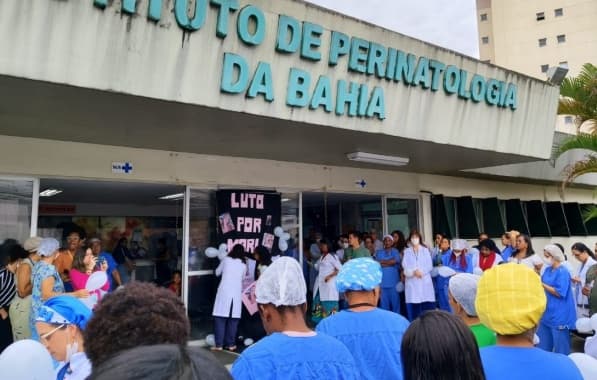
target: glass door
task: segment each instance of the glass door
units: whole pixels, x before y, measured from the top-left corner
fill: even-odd
[[[412,229],[422,230],[419,221],[419,207],[417,198],[395,197],[387,196],[389,197],[384,197],[385,201],[386,229],[385,233],[392,233],[392,231],[398,230],[404,233],[405,237],[407,237]]]

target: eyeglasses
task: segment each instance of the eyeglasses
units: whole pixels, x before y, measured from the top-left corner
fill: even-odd
[[[53,334],[60,329],[64,328],[66,326],[65,324],[61,324],[52,330],[44,334],[40,335],[40,339],[41,341],[45,341],[47,342],[51,336]]]

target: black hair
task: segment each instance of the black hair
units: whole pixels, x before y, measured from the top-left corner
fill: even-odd
[[[594,253],[593,252],[588,246],[581,242],[577,242],[572,245],[571,250],[575,250],[580,252],[584,252],[588,254],[591,258],[595,259],[596,258]]]
[[[476,339],[471,331],[458,317],[444,311],[433,310],[425,313],[411,323],[404,335],[401,346],[401,356],[404,376],[404,380],[485,380],[485,376]],[[438,330],[444,333],[437,334]]]
[[[182,272],[180,270],[176,270],[172,272],[172,277],[177,274],[181,277],[182,277]]]
[[[500,253],[498,248],[494,241],[490,239],[486,239],[479,242],[477,247],[480,251],[481,248],[486,248],[493,252],[498,253]]]
[[[529,236],[525,234],[520,234],[519,237],[523,238],[523,239],[527,244],[527,248],[526,257],[529,257],[535,254],[535,252],[533,248],[531,240]],[[520,250],[517,250],[514,255],[516,255],[519,251]]]
[[[362,235],[359,231],[355,230],[350,230],[348,234],[349,236],[352,235],[356,237],[360,243],[363,239],[363,237]]]
[[[254,252],[258,254],[259,258],[258,262],[259,264],[268,266],[271,265],[272,261],[271,256],[272,258],[272,256],[269,250],[264,246],[261,245],[256,248]]]
[[[80,248],[78,249],[77,249],[74,255],[72,264],[72,268],[77,270],[82,273],[85,273],[87,268],[86,267],[86,263],[85,265],[84,261],[86,254],[87,248]]]
[[[396,241],[394,242],[398,251],[401,252],[406,248],[407,244],[406,239],[404,233],[400,230],[395,230],[391,233],[392,235],[397,234],[399,238],[397,242]]]
[[[117,380],[121,379],[134,380],[151,380],[174,379],[191,380],[208,379],[212,380],[231,379],[230,375],[226,369],[211,353],[200,347],[188,347],[172,344],[159,344],[161,345],[142,346],[126,350],[108,360],[99,366],[94,368],[88,380]]]
[[[0,268],[4,268],[9,264],[13,263],[21,259],[28,257],[29,253],[15,240],[11,239],[7,239],[4,243],[0,245]]]
[[[230,257],[234,259],[239,259],[243,261],[244,264],[246,261],[246,256],[244,246],[240,244],[237,244],[233,246],[232,250],[228,253],[228,257]]]

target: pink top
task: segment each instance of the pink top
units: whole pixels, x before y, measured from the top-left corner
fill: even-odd
[[[86,284],[90,276],[90,275],[81,272],[74,268],[70,270],[70,276],[73,288],[75,290],[86,289]],[[106,283],[100,290],[109,291],[110,289],[110,284],[107,280]]]

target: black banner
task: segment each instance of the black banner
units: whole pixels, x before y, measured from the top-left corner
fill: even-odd
[[[277,240],[274,235],[274,228],[281,225],[281,198],[280,193],[249,190],[220,190],[216,192],[217,204],[218,226],[218,242],[227,244],[229,252],[236,243],[244,246],[246,252],[253,252],[256,247],[263,245],[271,251],[278,249],[274,244]]]

